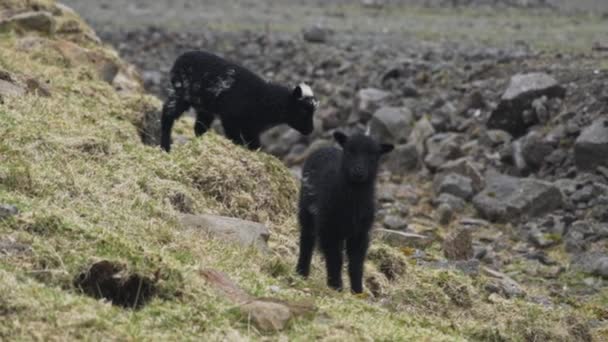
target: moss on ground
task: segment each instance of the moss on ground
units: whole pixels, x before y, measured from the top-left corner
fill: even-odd
[[[14,204],[22,211],[18,216],[0,222],[0,241],[11,241],[30,248],[0,256],[0,340],[70,340],[74,339],[161,340],[273,340],[283,337],[300,341],[320,340],[443,341],[472,340],[577,340],[588,318],[605,319],[605,295],[578,308],[545,307],[518,299],[488,300],[483,275],[473,279],[457,272],[428,269],[411,263],[401,251],[378,244],[372,248],[366,284],[374,293],[361,297],[326,289],[321,261],[315,258],[311,280],[300,279],[292,272],[297,250],[297,225],[294,217],[297,187],[290,173],[277,159],[260,152],[250,152],[213,133],[176,147],[170,155],[142,144],[135,124],[143,105],[157,106],[156,100],[140,94],[121,96],[89,66],[66,65],[45,57],[45,51],[33,54],[17,49],[20,37],[7,34],[0,36],[0,68],[14,75],[32,77],[48,85],[52,97],[29,95],[2,98],[0,114],[0,203]],[[239,316],[233,305],[207,286],[199,271],[205,267],[225,271],[251,295],[313,300],[319,310],[314,317],[296,319],[284,332],[264,335]],[[73,285],[75,278],[98,260],[108,260],[124,266],[127,273],[138,273],[155,281],[155,297],[140,310],[126,309],[82,295]],[[214,213],[262,222],[271,228],[270,256],[185,231],[177,227],[178,216],[182,210],[197,213]]]

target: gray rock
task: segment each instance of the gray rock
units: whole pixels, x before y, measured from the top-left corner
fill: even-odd
[[[473,198],[473,204],[483,218],[493,221],[505,222],[510,221],[536,217],[547,213],[559,208],[563,205],[563,199],[560,190],[554,185],[548,182],[526,178],[517,178],[496,173],[494,170],[486,174],[486,188],[480,193]]]
[[[235,242],[244,246],[252,246],[262,251],[268,251],[267,243],[270,235],[269,230],[267,227],[259,223],[237,219],[235,218],[204,214],[200,215],[183,214],[180,218],[180,224],[185,229],[200,230],[214,237],[228,241]]]
[[[387,1],[385,0],[361,0],[361,5],[366,8],[375,9],[379,9],[383,8],[386,4]]]
[[[407,247],[420,249],[424,249],[430,246],[433,240],[427,236],[413,233],[408,233],[399,231],[384,229],[374,229],[373,233],[375,237],[394,247],[400,248],[403,247]]]
[[[0,259],[4,256],[10,256],[20,254],[30,253],[32,248],[28,245],[23,244],[16,242],[14,239],[10,238],[8,239],[0,239]]]
[[[505,274],[491,269],[486,267],[482,268],[483,273],[491,278],[489,282],[487,283],[485,288],[488,292],[492,293],[496,293],[501,295],[507,298],[524,297],[526,294],[522,287],[514,280]]]
[[[579,253],[586,250],[593,242],[608,238],[608,225],[595,222],[588,220],[581,220],[572,223],[564,236],[565,248],[568,253]]]
[[[603,277],[604,278],[608,278],[608,254],[600,252],[588,252],[573,256],[571,263],[574,268],[586,273]]]
[[[365,88],[358,91],[354,98],[353,111],[348,119],[348,123],[354,123],[358,122],[365,123],[370,120],[374,112],[382,106],[391,95],[389,92],[373,88]]]
[[[434,201],[434,205],[438,206],[438,207],[444,204],[448,205],[453,211],[457,211],[459,212],[463,210],[466,204],[464,200],[451,194],[447,193],[441,193]]]
[[[304,29],[302,33],[304,40],[308,42],[315,43],[326,43],[332,33],[333,32],[329,29],[318,25],[314,25],[314,26]]]
[[[419,164],[419,156],[417,148],[414,144],[404,144],[400,145],[397,145],[393,151],[388,154],[386,162],[384,164],[387,169],[392,173],[396,175],[403,175],[415,170],[418,169]]]
[[[501,130],[494,129],[490,129],[484,131],[480,136],[478,140],[481,145],[493,148],[506,144],[510,143],[512,140],[512,136],[508,132]]]
[[[20,13],[5,19],[0,20],[0,31],[4,31],[10,29],[17,29],[31,31],[37,31],[49,35],[53,34],[56,29],[56,21],[51,13],[43,11],[28,12]]]
[[[439,167],[438,172],[443,173],[455,173],[467,177],[471,180],[471,184],[475,193],[481,191],[485,186],[485,180],[481,172],[482,166],[472,161],[466,157],[447,162]]]
[[[3,97],[16,96],[22,96],[26,93],[25,89],[19,86],[14,83],[4,80],[0,79],[0,101]]]
[[[387,229],[396,230],[402,230],[406,228],[407,228],[407,223],[405,219],[399,216],[395,215],[389,215],[384,218],[384,225]]]
[[[530,109],[533,101],[542,96],[547,96],[548,98],[557,97],[561,98],[565,96],[565,89],[552,77],[543,73],[530,73],[528,74],[518,74],[513,76],[507,89],[501,98],[499,105],[492,113],[487,123],[487,127],[491,129],[501,129],[506,131],[515,136],[521,136],[525,134],[528,127],[535,122],[525,122],[523,113],[525,110]]]
[[[574,150],[576,166],[581,170],[593,170],[598,166],[608,166],[608,118],[604,117],[593,122],[593,124],[583,130],[583,131],[576,141]]]
[[[0,221],[19,214],[19,212],[18,208],[12,205],[4,204],[0,204]]]
[[[382,107],[373,114],[369,124],[370,134],[385,143],[398,144],[406,142],[410,134],[412,127],[414,118],[412,113],[408,108],[402,107]]]
[[[461,149],[465,139],[464,135],[456,133],[439,133],[427,139],[426,144],[427,155],[424,159],[426,166],[432,171],[434,171],[447,162],[458,158],[462,157],[463,153]]]
[[[425,116],[417,121],[412,130],[409,137],[408,142],[415,145],[419,155],[422,156],[426,153],[426,140],[435,134],[435,130],[429,120]]]
[[[377,190],[377,197],[380,202],[393,202],[397,201],[403,204],[408,204],[415,205],[419,202],[419,197],[415,189],[412,185],[407,184],[379,183]]]
[[[449,173],[445,174],[438,174],[433,182],[435,194],[447,193],[463,199],[468,201],[473,195],[473,191],[472,182],[470,178],[454,173]]]
[[[457,270],[462,272],[466,275],[472,276],[476,276],[479,274],[480,266],[480,261],[476,259],[471,259],[469,260],[445,260],[430,262],[419,261],[418,264],[428,267],[438,269],[453,270]]]
[[[547,156],[550,155],[553,150],[553,146],[549,143],[543,140],[542,136],[537,132],[531,132],[523,138],[522,147],[522,154],[523,158],[527,165],[531,166],[532,168],[536,169],[540,167]]]
[[[453,231],[448,234],[443,242],[443,248],[444,256],[449,260],[468,260],[474,257],[471,230],[467,228],[458,227]]]
[[[588,202],[594,198],[596,194],[595,193],[595,189],[593,185],[589,184],[577,190],[570,196],[570,200],[575,203],[584,203]]]

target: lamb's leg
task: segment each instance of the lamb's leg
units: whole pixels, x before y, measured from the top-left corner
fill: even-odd
[[[327,285],[332,288],[341,291],[343,286],[341,274],[343,261],[342,255],[343,253],[343,240],[328,238],[325,239],[321,238],[321,248],[325,258],[327,273]]]
[[[238,125],[233,123],[233,122],[226,120],[222,120],[222,125],[224,129],[225,135],[234,143],[240,145],[244,145],[241,130],[240,130]]]
[[[190,107],[190,104],[183,100],[179,97],[173,95],[165,102],[163,106],[163,110],[161,120],[161,146],[165,151],[169,152],[171,143],[171,133],[174,122]]]
[[[310,266],[315,244],[314,223],[313,216],[308,212],[308,208],[300,208],[299,216],[299,220],[301,228],[300,233],[300,249],[298,263],[296,268],[296,272],[303,277],[308,277],[310,270]]]
[[[194,127],[194,132],[197,137],[202,135],[210,128],[212,123],[214,119],[214,114],[198,108],[196,110],[196,121]]]
[[[369,238],[367,234],[363,234],[355,237],[348,238],[346,245],[348,260],[348,271],[351,284],[351,288],[354,293],[361,293],[363,290],[362,282],[363,274],[364,262],[369,243]]]

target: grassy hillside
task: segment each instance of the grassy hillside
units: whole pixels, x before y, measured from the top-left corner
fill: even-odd
[[[489,340],[584,340],[589,337],[585,322],[597,314],[598,306],[580,303],[579,308],[544,307],[521,298],[508,299],[486,293],[485,288],[490,279],[482,275],[472,278],[456,271],[436,270],[420,266],[407,257],[408,252],[374,243],[367,268],[367,286],[375,285],[374,294],[360,297],[326,290],[322,260],[315,258],[312,279],[305,281],[292,274],[297,251],[297,228],[294,215],[297,187],[288,170],[276,158],[235,146],[222,137],[210,133],[176,148],[170,155],[142,144],[136,125],[144,108],[158,106],[157,100],[136,92],[119,94],[112,85],[102,79],[93,63],[74,64],[57,52],[54,43],[69,39],[112,59],[114,52],[92,41],[81,40],[67,34],[44,35],[43,42],[33,50],[23,46],[35,33],[12,29],[0,34],[0,70],[18,85],[32,78],[49,90],[50,98],[34,90],[19,96],[3,96],[0,105],[0,203],[16,205],[21,213],[0,223],[0,275],[0,340],[69,340],[73,339],[164,340],[273,340],[287,337],[291,340],[416,340],[420,341]],[[286,330],[278,332],[261,332],[228,301],[210,287],[200,273],[204,268],[224,271],[247,292],[255,296],[314,302],[317,313],[293,321]],[[102,259],[123,267],[122,273],[146,277],[152,285],[151,298],[138,309],[126,308],[84,295],[73,284],[80,274]],[[212,239],[205,235],[178,227],[179,212],[214,213],[265,223],[271,230],[269,254]],[[52,2],[11,1],[6,5],[28,9],[36,2],[52,7]],[[190,132],[191,123],[181,124],[177,131]],[[391,282],[386,274],[397,276]],[[427,252],[438,253],[437,246]]]

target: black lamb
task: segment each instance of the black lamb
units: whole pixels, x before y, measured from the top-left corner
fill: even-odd
[[[220,117],[226,136],[235,143],[245,145],[252,149],[258,149],[260,145],[259,133],[273,126],[285,123],[305,136],[313,132],[313,115],[318,103],[310,87],[303,83],[291,90],[283,86],[267,82],[249,70],[241,66],[210,53],[201,51],[190,51],[178,57],[170,73],[169,97],[164,104],[161,122],[161,147],[169,152],[171,143],[171,131],[175,120],[191,107],[195,108],[196,118],[194,129],[196,137],[204,134],[210,127],[216,115]]]
[[[356,134],[349,137],[340,132],[334,132],[334,137],[343,150],[332,147],[323,148],[316,151],[306,160],[303,169],[299,203],[300,241],[300,252],[296,272],[306,278],[309,274],[312,255],[317,239],[325,259],[328,286],[338,290],[342,290],[342,268],[344,247],[348,258],[348,270],[352,292],[362,293],[363,266],[369,243],[369,234],[374,220],[375,212],[374,200],[376,179],[380,156],[393,150],[393,145],[380,144],[367,135]]]

